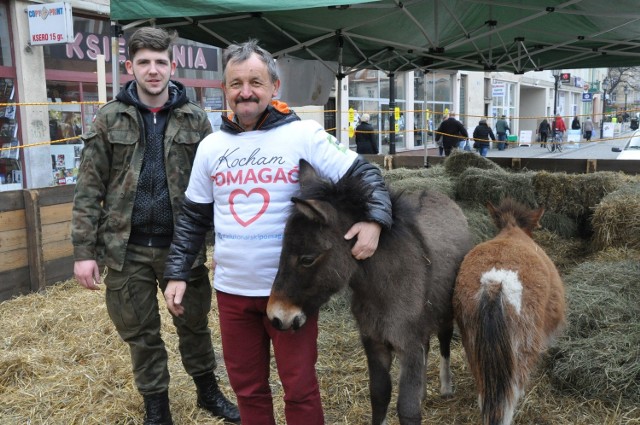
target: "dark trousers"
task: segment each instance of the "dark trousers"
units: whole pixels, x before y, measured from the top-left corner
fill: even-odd
[[[586,141],[590,141],[592,136],[592,131],[585,131],[584,133]]]
[[[542,132],[541,131],[540,136],[541,147],[546,147],[546,143],[548,138],[548,133],[544,132]]]
[[[498,150],[503,151],[501,150],[505,150],[506,146],[505,140],[506,142],[507,138],[507,137],[506,133],[504,133],[498,132],[496,135],[498,142]]]
[[[168,389],[170,379],[167,364],[168,355],[160,333],[161,323],[158,301],[158,287],[163,291],[166,287],[163,276],[168,248],[145,247],[129,244],[122,272],[109,268],[105,279],[107,311],[121,338],[129,345],[135,382],[138,390],[143,395],[161,392]],[[179,340],[179,349],[184,368],[189,375],[196,376],[212,371],[217,367],[208,322],[208,315],[211,308],[212,292],[207,267],[203,265],[192,270],[191,277],[182,303],[186,312],[179,318],[172,316]]]

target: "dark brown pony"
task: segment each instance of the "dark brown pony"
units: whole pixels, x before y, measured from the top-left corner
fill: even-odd
[[[466,255],[459,272],[453,298],[455,320],[459,327],[470,368],[475,379],[483,425],[507,425],[511,423],[517,402],[524,392],[529,375],[554,336],[561,330],[565,322],[565,310],[564,287],[556,267],[540,246],[533,241],[532,232],[538,225],[544,209],[532,210],[510,199],[504,199],[497,209],[489,202],[488,208],[495,223],[500,230],[495,238],[478,245]]]
[[[335,184],[320,178],[307,162],[300,161],[300,190],[286,224],[279,266],[267,308],[268,317],[277,329],[296,329],[304,325],[307,316],[314,313],[336,293],[348,285],[352,288],[351,309],[359,328],[368,363],[373,424],[384,424],[392,390],[390,371],[394,353],[400,360],[400,372],[397,409],[401,424],[420,424],[427,354],[431,335],[437,334],[440,344],[440,389],[442,394],[451,394],[450,345],[453,331],[452,292],[459,264],[472,245],[466,219],[459,207],[449,197],[429,190],[418,194],[396,194],[392,196],[393,227],[382,231],[376,253],[369,260],[357,261],[350,252],[354,242],[343,239],[346,232],[354,223],[365,220],[366,202],[370,195],[359,179],[347,178]]]

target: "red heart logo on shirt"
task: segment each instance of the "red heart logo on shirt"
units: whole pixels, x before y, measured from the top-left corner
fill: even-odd
[[[237,189],[232,191],[229,197],[229,202],[232,215],[237,222],[244,227],[248,226],[259,218],[266,210],[268,206],[270,199],[269,193],[265,189],[259,188],[255,188],[247,192],[241,189]],[[248,199],[251,195],[260,195],[263,200],[262,205],[259,211],[252,217],[247,220],[243,220],[237,213],[235,209],[235,204],[234,200],[238,195],[242,195]]]

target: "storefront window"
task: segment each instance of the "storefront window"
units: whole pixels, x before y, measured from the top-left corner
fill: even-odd
[[[495,80],[492,86],[492,113],[493,117],[497,117],[503,115],[507,117],[511,117],[515,116],[515,92],[517,87],[515,83]]]
[[[395,79],[394,77],[395,85],[395,98],[396,100],[400,99],[404,100],[406,98],[405,93],[405,73],[397,73],[399,74],[395,74]],[[387,79],[389,79],[388,77],[387,75]]]
[[[81,99],[80,91],[81,84],[76,82],[54,81],[47,81],[47,101],[50,102],[49,107],[49,121],[50,139],[53,144],[61,143],[72,144],[78,143],[78,140],[74,138],[83,132],[82,125],[81,106],[79,103]]]
[[[425,75],[425,83],[427,100],[434,100],[438,102],[452,102],[452,77],[450,73],[433,72]]]
[[[12,57],[11,52],[10,31],[9,24],[8,13],[6,4],[0,3],[0,66],[12,67],[13,65]]]
[[[19,131],[19,127],[16,115],[16,105],[0,106],[0,149],[0,186],[0,191],[9,190],[21,189],[23,178],[20,159],[20,143],[18,139]],[[13,79],[5,78],[0,78],[0,103],[10,103],[15,102],[15,88]]]
[[[54,185],[73,184],[77,178],[82,141],[77,137],[82,133],[82,115],[80,102],[81,96],[81,84],[77,82],[55,81],[47,81],[47,94],[49,105],[49,127],[51,144],[50,148],[52,160],[52,176]]]
[[[378,75],[377,71],[371,70],[360,70],[348,76],[349,91],[349,97],[372,98],[379,98]]]
[[[224,101],[223,90],[220,88],[215,88],[205,87],[200,89],[201,95],[197,95],[193,98],[196,103],[198,99],[201,99],[200,106],[204,108],[210,120],[214,132],[219,130],[224,109]]]
[[[383,72],[379,71],[376,72],[379,74],[379,83],[380,97],[383,98],[389,99],[390,92],[389,91],[389,80]]]
[[[425,94],[424,113],[425,127],[429,130],[434,130],[442,121],[446,111],[451,110],[453,106],[452,95],[453,88],[452,81],[452,74],[441,72],[432,72],[424,74],[423,82]]]

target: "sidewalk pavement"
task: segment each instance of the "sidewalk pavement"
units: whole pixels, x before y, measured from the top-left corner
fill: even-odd
[[[489,151],[487,157],[506,157],[529,158],[536,157],[565,159],[616,159],[619,154],[618,152],[612,152],[612,147],[624,148],[630,138],[635,132],[634,130],[627,130],[619,134],[614,135],[614,138],[601,140],[594,137],[596,141],[590,142],[583,141],[570,144],[565,142],[563,152],[549,152],[546,148],[542,148],[538,142],[531,143],[531,145],[515,146],[512,144],[506,149],[501,151],[497,149],[497,143],[492,143],[492,147]],[[399,156],[425,156],[425,147],[417,147],[416,149],[395,152]],[[428,156],[439,156],[439,148],[433,143],[429,143],[426,148]]]

